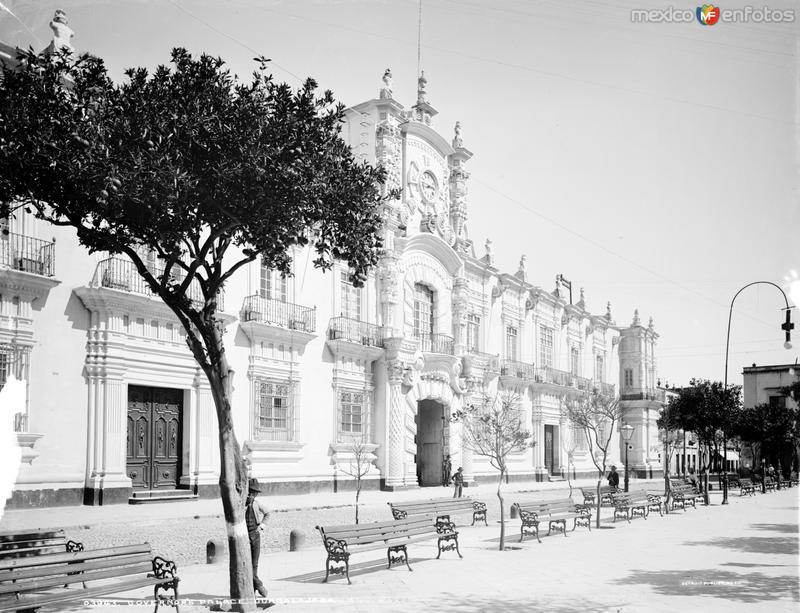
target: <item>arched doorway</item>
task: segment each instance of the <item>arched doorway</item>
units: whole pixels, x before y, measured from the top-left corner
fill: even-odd
[[[416,416],[417,433],[416,438],[416,465],[418,482],[420,486],[440,486],[442,482],[442,465],[444,457],[449,447],[449,425],[446,417],[445,406],[436,400],[426,399],[418,402],[418,408]]]

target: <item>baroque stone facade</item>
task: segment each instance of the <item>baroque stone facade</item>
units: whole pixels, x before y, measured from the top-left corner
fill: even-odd
[[[596,388],[621,398],[628,422],[637,427],[629,457],[637,470],[658,471],[656,419],[661,400],[656,386],[654,326],[642,326],[637,314],[630,326],[617,326],[608,307],[600,314],[591,313],[583,295],[572,305],[560,278],[552,289],[537,285],[527,272],[524,255],[515,274],[496,269],[489,240],[479,256],[468,234],[470,150],[459,122],[448,139],[434,129],[436,110],[429,101],[423,76],[416,104],[408,109],[393,97],[391,70],[386,72],[378,97],[349,109],[343,134],[361,158],[382,164],[389,171],[387,189],[402,188],[401,196],[385,206],[384,255],[362,289],[352,287],[343,263],[326,274],[314,269],[305,250],[292,252],[292,277],[284,279],[255,263],[227,286],[223,319],[227,352],[234,374],[235,429],[251,471],[271,492],[330,490],[351,485],[352,466],[357,455],[371,467],[365,479],[372,487],[407,488],[440,484],[442,458],[450,454],[453,467],[462,466],[468,484],[494,472],[486,460],[462,445],[462,431],[448,416],[503,389],[517,390],[525,423],[536,445],[510,459],[510,477],[545,479],[571,470],[575,475],[594,473],[587,444],[566,418],[565,401]],[[209,387],[188,353],[179,322],[161,302],[151,296],[124,259],[87,255],[68,229],[43,227],[25,218],[15,219],[0,242],[0,366],[27,382],[27,405],[19,410],[18,438],[27,450],[12,500],[14,506],[76,503],[100,504],[183,492],[191,496],[216,495],[218,464],[215,415]],[[14,255],[22,244],[37,244],[35,263]],[[622,450],[615,447],[610,461],[619,462]]]

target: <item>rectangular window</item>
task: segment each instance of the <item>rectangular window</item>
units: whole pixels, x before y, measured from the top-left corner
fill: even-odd
[[[259,294],[261,298],[280,301],[281,302],[288,302],[288,279],[276,271],[267,267],[262,264],[260,272],[260,289]]]
[[[360,321],[362,320],[362,293],[361,288],[355,288],[349,278],[349,274],[345,272],[341,272],[340,277],[341,303],[341,315],[348,318]]]
[[[293,415],[291,399],[292,385],[287,381],[256,380],[256,423],[257,437],[266,440],[279,440],[288,441],[293,440]]]
[[[633,377],[633,369],[624,369],[624,380],[623,385],[627,388],[634,386]]]
[[[339,411],[338,426],[339,442],[343,442],[356,439],[367,443],[369,438],[367,417],[368,413],[367,392],[352,390],[340,390],[339,395]]]
[[[466,336],[467,350],[471,352],[474,351],[480,351],[480,344],[479,340],[480,336],[480,317],[474,314],[468,314],[467,319]]]
[[[604,355],[598,353],[595,358],[595,380],[599,382],[604,382]]]
[[[0,345],[0,389],[1,391],[12,375],[18,380],[27,382],[29,366],[29,347],[11,345]],[[25,404],[22,411],[15,414],[14,419],[15,432],[26,432],[28,429],[28,409],[27,384],[24,392],[26,393]]]
[[[540,334],[539,357],[539,365],[543,367],[552,367],[553,361],[554,333],[553,329],[545,326],[540,326],[539,330]]]
[[[786,396],[770,396],[768,401],[771,408],[775,408],[786,409]]]
[[[506,359],[511,360],[517,360],[518,352],[517,354],[518,345],[517,347],[518,331],[516,327],[506,326]]]
[[[429,339],[433,332],[433,307],[434,293],[430,288],[422,284],[414,284],[414,337],[418,339]]]
[[[580,353],[578,347],[572,347],[570,352],[571,360],[571,373],[575,376],[579,376],[580,372]]]

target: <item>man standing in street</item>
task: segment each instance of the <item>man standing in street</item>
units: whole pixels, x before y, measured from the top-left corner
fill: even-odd
[[[459,467],[454,475],[453,475],[452,479],[454,486],[454,498],[459,498],[462,496],[463,480],[463,472],[462,467]]]
[[[248,495],[246,501],[246,509],[245,517],[250,543],[253,574],[253,580],[254,590],[263,598],[267,598],[267,591],[264,585],[258,576],[258,564],[260,555],[261,539],[260,534],[264,527],[264,522],[268,519],[269,514],[255,497],[261,492],[260,484],[256,478],[249,479]]]

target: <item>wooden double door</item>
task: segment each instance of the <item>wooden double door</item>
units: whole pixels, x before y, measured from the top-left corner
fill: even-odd
[[[127,475],[131,478],[134,489],[176,489],[181,475],[182,445],[183,390],[138,386],[128,386],[127,436]]]

